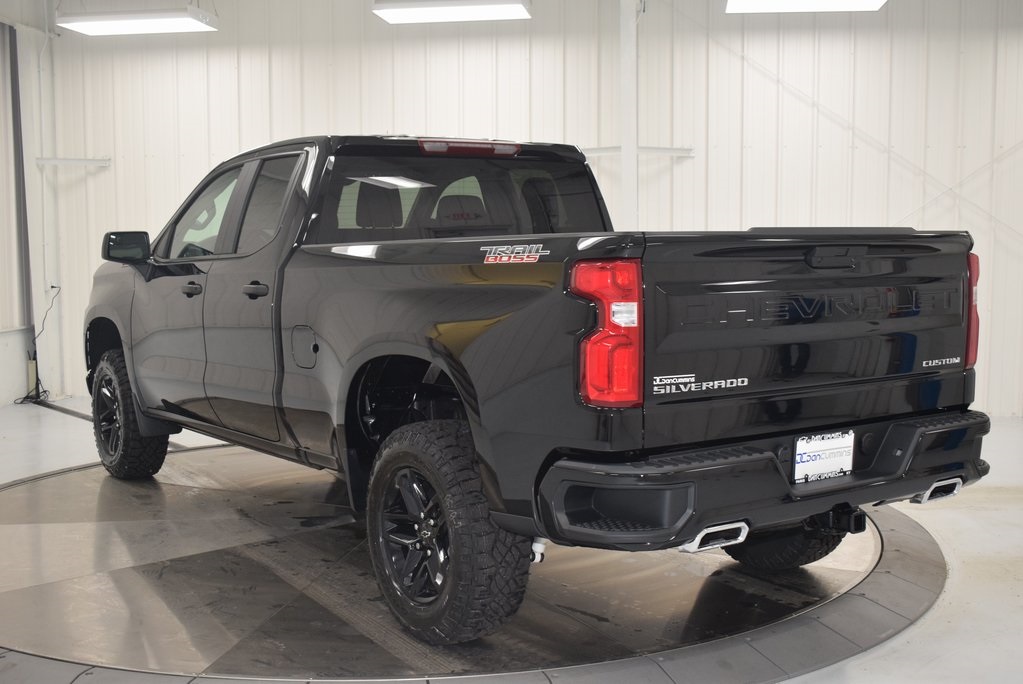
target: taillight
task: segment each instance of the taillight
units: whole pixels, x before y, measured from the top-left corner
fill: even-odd
[[[581,261],[575,264],[571,274],[570,291],[594,302],[598,310],[597,328],[582,340],[580,350],[580,391],[583,401],[591,406],[620,408],[641,406],[643,401],[643,321],[641,264],[638,258],[594,261]]]
[[[977,359],[978,351],[979,318],[977,302],[977,288],[980,270],[979,257],[971,252],[968,256],[968,307],[967,330],[966,368],[974,368]]]

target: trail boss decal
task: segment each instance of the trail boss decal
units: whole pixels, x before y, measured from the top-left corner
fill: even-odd
[[[484,246],[479,249],[486,252],[483,263],[488,264],[504,264],[535,263],[539,261],[540,256],[549,255],[549,251],[543,249],[543,244],[530,244],[528,245],[514,245]]]
[[[744,387],[749,384],[749,378],[733,378],[718,380],[697,382],[695,374],[685,374],[681,375],[657,376],[653,377],[653,395],[699,392],[710,390]]]

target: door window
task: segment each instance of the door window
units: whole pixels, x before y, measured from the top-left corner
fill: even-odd
[[[251,254],[269,243],[278,232],[281,214],[293,172],[300,157],[295,155],[267,160],[262,163],[243,219],[237,249],[238,254]]]
[[[214,178],[184,212],[175,225],[169,250],[167,257],[171,259],[185,259],[208,256],[216,253],[217,241],[229,203],[232,194],[236,186],[242,167],[235,167]]]

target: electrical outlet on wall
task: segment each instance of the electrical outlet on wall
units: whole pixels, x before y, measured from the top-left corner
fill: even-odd
[[[37,362],[34,358],[30,358],[27,363],[27,390],[26,394],[31,394],[37,390],[38,377],[37,368]]]

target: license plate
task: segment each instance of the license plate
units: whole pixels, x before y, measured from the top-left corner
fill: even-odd
[[[838,477],[852,472],[855,435],[853,430],[800,436],[796,441],[794,458],[793,481],[798,484]]]

